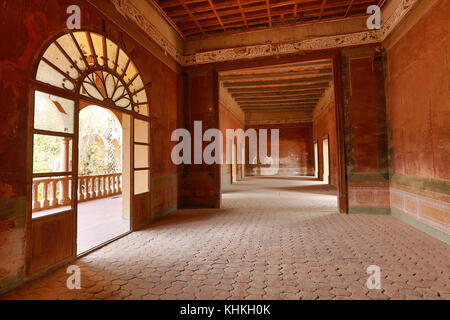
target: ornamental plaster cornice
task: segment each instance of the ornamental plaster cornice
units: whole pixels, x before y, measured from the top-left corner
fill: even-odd
[[[169,55],[182,66],[188,66],[211,63],[277,55],[308,51],[363,45],[377,43],[383,41],[408,14],[419,0],[401,0],[399,4],[392,14],[384,21],[381,29],[345,34],[313,38],[291,43],[277,44],[270,43],[258,45],[230,48],[197,53],[190,55],[185,55],[171,43],[167,39],[152,22],[147,19],[129,0],[110,0],[114,5],[117,11],[125,17],[135,23],[155,42],[160,46],[165,53]]]

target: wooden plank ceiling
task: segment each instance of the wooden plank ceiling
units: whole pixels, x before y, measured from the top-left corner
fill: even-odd
[[[245,113],[254,112],[269,112],[302,111],[312,119],[312,113],[319,100],[323,96],[325,89],[329,87],[333,78],[332,61],[327,59],[266,67],[261,67],[223,72],[219,73],[219,80],[224,87],[234,99]]]
[[[179,33],[185,39],[203,38],[226,33],[236,33],[262,29],[267,29],[299,24],[316,23],[321,21],[342,19],[357,16],[366,15],[366,10],[369,5],[383,5],[386,0],[293,0],[289,1],[283,0],[146,0],[154,4],[160,12]]]

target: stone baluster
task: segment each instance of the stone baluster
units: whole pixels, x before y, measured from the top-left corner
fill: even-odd
[[[58,180],[53,180],[48,183],[51,185],[51,201],[50,205],[52,208],[57,207],[58,203],[58,201],[56,197],[57,181]]]
[[[38,182],[34,180],[33,179],[32,190],[32,210],[35,210],[40,208],[40,204],[37,200],[38,184]]]
[[[43,188],[43,198],[41,206],[43,209],[47,209],[49,207],[48,192],[48,184],[46,180],[42,182]]]

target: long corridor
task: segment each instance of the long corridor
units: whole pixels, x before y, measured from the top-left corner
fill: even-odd
[[[342,215],[337,213],[335,189],[310,179],[295,177],[248,178],[223,191],[222,210],[179,210],[159,220],[144,230],[135,232],[76,261],[81,271],[81,290],[69,290],[66,286],[67,275],[65,267],[4,295],[2,299],[450,299],[450,247],[389,215],[358,214]],[[381,289],[368,289],[366,283],[369,276],[366,271],[371,264],[381,267]]]

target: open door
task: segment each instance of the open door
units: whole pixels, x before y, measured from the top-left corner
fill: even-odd
[[[130,231],[130,138],[131,132],[130,116],[121,112],[109,110],[109,109],[81,101],[79,118],[78,171],[77,206],[77,254],[79,255],[95,248]]]
[[[329,184],[329,142],[328,138],[324,138],[322,142],[323,164],[323,181]]]
[[[314,167],[315,165],[314,172],[314,177],[317,178],[319,177],[319,171],[318,173],[319,167],[319,162],[318,164],[319,159],[318,150],[318,144],[316,140],[314,143]]]
[[[77,248],[78,223],[78,211],[83,203],[111,198],[116,201],[109,206],[110,210],[118,213],[115,217],[123,223],[120,229],[95,242],[95,246],[127,231],[149,223],[151,218],[150,169],[150,122],[147,89],[152,84],[144,81],[133,61],[121,47],[103,35],[86,31],[75,31],[61,35],[50,44],[41,55],[36,67],[32,86],[33,92],[30,98],[30,121],[29,144],[32,163],[28,168],[29,182],[32,187],[28,198],[25,278],[33,277],[71,261],[91,246]],[[82,137],[79,120],[80,114],[87,105],[96,107],[108,113],[120,123],[116,132],[121,138],[110,136],[111,130],[95,136],[94,140],[85,144],[86,154],[80,154],[79,144]],[[94,172],[80,172],[81,166],[93,164],[94,158],[108,152],[121,163],[121,168],[114,168],[98,174]],[[84,219],[91,224],[91,233],[99,233],[98,227],[105,222],[100,218],[96,227],[94,218],[87,210]],[[90,116],[91,123],[100,125],[100,118]],[[87,153],[92,157],[85,163],[79,163]],[[96,152],[94,147],[102,145],[107,149]],[[103,130],[109,125],[104,123],[95,129]],[[102,159],[96,159],[98,166],[104,165]],[[106,213],[105,207],[99,206],[101,212]]]

